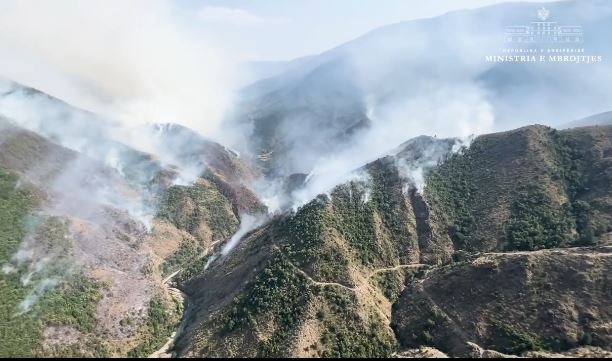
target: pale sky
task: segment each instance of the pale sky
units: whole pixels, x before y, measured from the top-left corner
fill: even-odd
[[[302,56],[316,54],[351,40],[378,27],[402,21],[436,16],[458,9],[473,8],[505,2],[505,0],[320,0],[178,0],[179,7],[190,24],[209,34],[213,35],[217,42],[233,51],[240,51],[244,57],[250,60],[287,60]],[[554,0],[541,0],[532,2],[549,2]]]
[[[245,62],[287,60],[320,53],[354,39],[378,27],[403,21],[440,15],[453,10],[491,5],[505,0],[168,0],[0,0],[0,76],[41,90],[77,106],[111,118],[132,122],[150,121],[179,122],[206,134],[210,133],[222,119],[225,110],[232,104],[234,91],[253,81],[242,66]]]

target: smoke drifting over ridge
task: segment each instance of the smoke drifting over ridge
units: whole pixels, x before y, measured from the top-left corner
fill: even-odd
[[[460,11],[437,18],[397,24],[380,29],[323,54],[308,58],[245,90],[243,102],[237,104],[236,121],[219,130],[223,113],[233,107],[234,61],[216,47],[212,39],[194,38],[187,25],[177,21],[175,4],[165,0],[123,2],[113,1],[38,3],[27,1],[3,1],[0,13],[0,75],[33,86],[96,114],[73,112],[43,99],[28,103],[17,92],[0,101],[0,112],[65,146],[102,161],[135,184],[147,184],[161,168],[177,165],[180,176],[174,180],[184,185],[202,173],[204,165],[192,157],[182,158],[169,151],[190,146],[189,136],[169,145],[158,140],[157,130],[141,126],[145,122],[180,123],[238,149],[267,173],[254,187],[272,210],[298,207],[343,182],[364,176],[356,169],[388,153],[405,140],[424,134],[441,137],[462,137],[539,122],[550,124],[554,117],[602,111],[607,85],[611,72],[607,63],[589,69],[566,65],[557,67],[492,64],[484,63],[484,55],[503,46],[503,26],[529,21],[537,7],[532,4],[510,4],[473,11]],[[551,5],[554,15],[567,19],[577,13],[585,25],[592,24],[590,46],[600,44],[612,9],[602,2],[591,0]],[[408,178],[422,188],[423,169],[441,159],[434,149],[422,164],[401,164]],[[133,169],[133,159],[147,156],[126,151],[121,142],[156,157],[143,168]],[[305,186],[285,194],[285,179],[299,173],[307,179]],[[570,99],[581,99],[561,110],[551,106]],[[581,85],[589,89],[588,99],[576,97]],[[43,37],[37,29],[49,30]],[[511,83],[517,77],[521,84]]]
[[[353,171],[385,154],[408,139],[424,135],[465,139],[472,135],[507,130],[535,123],[551,126],[608,110],[611,79],[609,38],[612,10],[610,1],[585,0],[546,4],[555,20],[563,24],[580,24],[585,30],[585,52],[603,55],[604,62],[589,64],[561,63],[488,63],[485,55],[500,53],[508,46],[504,33],[505,26],[531,23],[543,4],[527,3],[510,3],[474,10],[453,12],[440,17],[400,23],[383,27],[322,54],[290,63],[285,72],[253,84],[243,92],[237,112],[230,117],[243,137],[238,149],[252,156],[253,161],[263,169],[267,177],[255,187],[270,208],[296,207],[342,182],[357,176]],[[284,196],[285,180],[296,176],[307,177],[306,185]],[[418,174],[420,167],[404,164],[416,184],[422,188],[423,176]],[[434,151],[428,164],[440,159]],[[271,186],[270,180],[282,179]]]
[[[137,244],[136,239],[144,235],[152,220],[155,210],[147,190],[127,181],[125,176],[101,162],[81,153],[74,152],[0,118],[0,165],[4,174],[5,169],[21,177],[15,184],[16,192],[22,188],[37,204],[25,222],[25,236],[16,252],[6,264],[1,265],[3,273],[21,275],[21,282],[29,293],[20,306],[20,312],[26,312],[44,292],[69,279],[75,274],[102,265],[108,267],[109,260],[126,262],[122,265],[116,265],[116,269],[128,268],[142,258],[133,244]],[[118,271],[119,277],[129,277]]]
[[[208,135],[213,135],[223,112],[231,101],[231,92],[235,79],[232,65],[236,60],[221,51],[212,39],[205,38],[205,34],[191,32],[178,18],[176,4],[168,0],[105,1],[101,0],[88,1],[68,0],[50,2],[9,0],[0,2],[0,76],[34,87],[77,106],[132,126],[148,122],[177,122]]]
[[[50,96],[12,82],[0,79],[0,114],[19,126],[44,136],[56,143],[103,163],[107,166],[114,169],[132,185],[143,188],[149,187],[151,182],[165,169],[169,173],[175,173],[175,182],[189,183],[205,171],[206,165],[200,161],[193,161],[187,156],[198,154],[200,145],[205,139],[195,131],[171,132],[176,127],[172,125],[146,125],[134,127],[74,107]]]

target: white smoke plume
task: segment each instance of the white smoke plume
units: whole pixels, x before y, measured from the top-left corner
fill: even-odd
[[[265,220],[265,218],[244,214],[246,215],[241,216],[241,222],[238,230],[224,246],[221,251],[221,255],[224,256],[228,255],[236,246],[238,243],[247,233],[263,224]]]
[[[470,146],[475,137],[472,135],[464,138],[438,139],[424,136],[413,139],[402,145],[397,151],[394,158],[401,177],[407,182],[404,188],[404,193],[406,193],[410,187],[416,188],[417,192],[422,193],[426,184],[426,178],[427,172],[442,162],[448,157],[454,153],[462,151]]]
[[[145,168],[137,161],[139,153],[132,151],[135,159],[129,164],[129,157],[113,156],[113,148],[103,151],[109,144],[102,139],[98,148],[91,141],[72,145],[90,156],[74,152],[53,143],[54,135],[44,131],[43,122],[33,127],[50,138],[44,140],[3,119],[0,124],[4,131],[0,135],[0,141],[10,141],[8,150],[3,148],[2,165],[21,176],[14,186],[19,188],[22,183],[36,186],[41,192],[40,202],[34,215],[28,218],[26,225],[27,234],[9,263],[2,265],[2,271],[6,274],[22,271],[21,281],[31,292],[21,305],[21,312],[27,312],[32,304],[45,292],[54,287],[56,283],[68,280],[75,270],[83,266],[120,258],[116,254],[128,257],[130,252],[137,253],[131,247],[150,227],[155,211],[151,198],[153,190],[147,189],[147,184],[159,169],[144,161]],[[38,108],[19,107],[23,110],[30,109],[34,118],[20,117],[26,127],[29,120],[39,120],[36,116],[54,108]],[[62,140],[67,143],[78,140],[78,127],[73,128],[67,127]],[[95,157],[116,158],[117,163],[112,169],[109,163]],[[27,148],[13,144],[13,139],[27,139]],[[47,220],[57,220],[51,226],[47,226]],[[51,278],[55,282],[46,282]]]
[[[5,275],[20,272],[20,281],[24,289],[28,290],[28,294],[19,305],[19,314],[29,312],[38,299],[46,292],[52,289],[63,280],[68,278],[74,271],[74,261],[71,257],[72,252],[65,246],[72,243],[69,234],[61,234],[62,239],[57,239],[47,233],[46,226],[51,218],[42,211],[34,215],[30,216],[25,223],[27,234],[16,253],[11,257],[10,261],[2,266],[2,271]]]
[[[504,30],[507,25],[530,24],[541,5],[510,3],[474,10],[453,12],[441,17],[401,23],[377,29],[366,35],[302,62],[299,67],[250,87],[245,98],[246,110],[237,117],[239,122],[248,119],[242,144],[250,144],[265,165],[272,164],[271,177],[313,173],[312,180],[299,193],[294,205],[298,206],[319,193],[349,179],[353,170],[383,155],[406,140],[423,135],[460,138],[535,124],[553,125],[609,110],[609,101],[602,95],[610,93],[610,48],[605,34],[609,33],[612,8],[608,1],[585,1],[556,2],[549,6],[556,22],[565,23],[580,23],[588,33],[584,46],[590,53],[603,55],[604,61],[599,64],[534,64],[490,63],[485,60],[486,55],[501,53],[506,46]],[[259,187],[262,198],[277,207],[290,201],[273,196],[284,187],[281,180],[277,186]],[[405,169],[418,187],[422,187],[422,167],[416,165]]]
[[[25,313],[30,311],[32,307],[41,296],[47,291],[55,287],[60,281],[59,279],[55,278],[46,278],[37,283],[33,289],[19,305],[20,314]]]
[[[264,224],[269,218],[265,215],[254,215],[244,214],[240,216],[240,224],[238,229],[224,245],[220,251],[213,254],[209,257],[204,267],[204,270],[208,269],[214,262],[225,257],[230,254],[243,238],[246,235],[251,231]]]
[[[84,2],[76,0],[45,2],[30,0],[5,0],[0,3],[0,76],[34,87],[77,106],[132,126],[148,122],[177,122],[209,135],[215,132],[222,113],[231,101],[231,91],[235,80],[233,66],[238,61],[227,54],[205,34],[191,31],[188,24],[183,24],[176,4],[168,0],[96,0]]]
[[[379,108],[371,103],[367,111],[372,122],[372,126],[358,133],[355,137],[344,144],[342,149],[334,153],[325,153],[314,147],[306,157],[316,160],[303,186],[287,194],[284,193],[283,182],[266,179],[254,184],[254,188],[271,211],[289,208],[295,210],[320,194],[327,193],[339,184],[353,180],[364,180],[365,174],[360,168],[376,159],[397,153],[397,146],[410,139],[424,134],[436,137],[458,137],[457,144],[468,146],[474,134],[482,134],[492,130],[494,125],[494,116],[490,106],[483,98],[481,92],[474,87],[466,86],[454,88],[440,84],[439,90],[423,96],[409,98],[394,104],[385,104]],[[402,176],[409,180],[421,191],[424,186],[424,171],[434,166],[451,151],[458,151],[438,144],[428,145],[419,151],[424,152],[418,160],[413,159],[409,160],[399,158],[397,164]],[[312,137],[322,136],[313,133]]]
[[[54,2],[18,1],[8,0],[0,3],[0,80],[0,102],[0,115],[65,147],[81,153],[71,160],[51,157],[20,171],[27,180],[46,185],[45,190],[53,198],[38,210],[41,217],[58,216],[101,227],[99,232],[109,232],[106,237],[114,237],[108,230],[124,227],[140,232],[140,227],[149,229],[155,210],[148,198],[156,191],[149,188],[164,169],[178,173],[174,181],[188,183],[203,172],[205,164],[181,164],[171,149],[156,143],[145,125],[158,122],[182,124],[214,138],[222,112],[230,102],[234,82],[233,61],[203,34],[191,32],[179,19],[175,4],[169,0],[101,1],[82,2],[70,0]],[[33,289],[20,306],[25,313],[42,294],[63,280],[62,276],[50,277],[47,267],[58,260],[32,251],[38,246],[26,240],[10,263],[2,266],[5,273],[15,272],[18,268],[26,267],[23,282]],[[107,258],[123,246],[108,238],[102,248],[87,243],[78,245],[88,249],[82,252],[94,262],[96,257]],[[15,85],[11,80],[38,89],[41,93]],[[185,141],[180,148],[184,154],[190,145]],[[34,225],[29,232],[30,240],[38,229]],[[128,223],[134,218],[143,226]],[[71,267],[76,260],[70,260],[64,267]],[[152,158],[133,149],[153,154]]]

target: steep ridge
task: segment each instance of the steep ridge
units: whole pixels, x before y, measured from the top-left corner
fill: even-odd
[[[424,194],[431,207],[431,212],[441,219],[456,248],[467,251],[517,250],[528,250],[575,245],[592,245],[611,229],[610,216],[610,152],[612,127],[596,127],[559,131],[541,126],[531,126],[508,132],[485,135],[477,138],[468,150],[453,156],[429,175]]]
[[[608,248],[594,245],[607,243],[610,232],[610,206],[609,157],[612,126],[559,131],[541,126],[532,126],[509,132],[478,136],[471,145],[441,159],[439,164],[422,161],[426,182],[422,194],[418,190],[418,172],[406,167],[405,159],[422,160],[412,141],[395,156],[382,158],[364,167],[362,177],[341,185],[290,214],[281,215],[246,235],[233,253],[212,263],[208,270],[180,285],[197,306],[175,348],[180,356],[389,356],[402,349],[431,344],[454,355],[466,355],[468,341],[498,351],[517,353],[532,350],[564,351],[586,344],[607,347],[609,314],[603,309],[609,296],[604,290]],[[546,322],[530,324],[526,307],[511,311],[518,328],[512,330],[487,317],[476,319],[481,309],[480,303],[470,304],[469,284],[480,282],[472,272],[465,275],[466,286],[455,287],[454,278],[446,280],[448,273],[464,274],[464,267],[479,267],[486,260],[501,264],[493,279],[474,292],[494,295],[496,288],[514,279],[517,272],[510,269],[515,257],[525,257],[548,281],[529,284],[535,294],[557,299],[574,287],[555,275],[592,271],[593,283],[583,283],[574,296],[579,303],[588,295],[595,298],[591,307],[593,327],[576,329],[596,341],[582,341],[550,331]],[[447,292],[455,292],[465,300],[465,315],[445,304],[427,320],[426,305],[437,305]],[[512,310],[511,302],[519,302],[519,285],[496,302]],[[475,334],[465,323],[481,322],[487,332]],[[430,139],[434,145],[446,144],[449,152],[455,141]],[[572,314],[554,311],[560,322],[568,322]],[[601,265],[590,270],[590,254]],[[536,250],[581,246],[575,250]],[[534,298],[534,310],[546,308]],[[519,250],[524,253],[486,253]],[[443,299],[452,304],[454,295]]]
[[[115,171],[94,160],[50,142],[36,134],[3,122],[0,168],[4,179],[13,184],[15,195],[22,193],[30,200],[26,208],[21,208],[22,216],[12,225],[23,232],[13,238],[3,233],[2,245],[7,254],[2,260],[3,299],[2,322],[4,331],[15,327],[22,329],[22,333],[2,333],[3,355],[29,355],[98,356],[124,354],[139,343],[155,342],[156,334],[148,327],[153,322],[160,328],[172,328],[180,313],[169,298],[156,286],[156,276],[145,272],[148,261],[147,250],[140,246],[147,232],[143,224],[106,194],[100,194],[101,184],[119,194],[124,205],[139,204],[138,192]],[[151,315],[167,308],[166,316],[154,321]],[[18,204],[2,210],[10,216],[19,209]]]
[[[266,174],[309,173],[326,155],[349,147],[365,133],[379,126],[412,132],[408,137],[444,132],[444,137],[474,132],[507,130],[537,122],[553,126],[583,117],[592,112],[609,110],[608,91],[605,86],[611,79],[594,79],[593,75],[610,74],[609,63],[588,64],[487,62],[485,56],[501,55],[505,46],[504,27],[537,21],[537,11],[542,5],[526,2],[512,2],[470,10],[455,11],[435,18],[396,23],[376,29],[354,40],[314,56],[299,60],[287,69],[267,79],[261,80],[245,89],[230,120],[244,126],[236,128],[243,137],[239,145]],[[607,38],[598,34],[609,34],[612,15],[610,3],[604,0],[555,1],[546,5],[551,20],[563,24],[580,24],[585,32],[583,48],[590,55],[611,56]],[[395,118],[401,119],[401,124],[393,123]]]
[[[126,126],[112,119],[102,118],[92,113],[82,110],[38,90],[16,83],[0,79],[0,115],[12,120],[15,124],[76,152],[81,153],[110,167],[114,168],[133,184],[140,186],[165,173],[166,186],[176,179],[176,183],[188,184],[192,180],[198,178],[205,170],[214,175],[217,182],[227,195],[237,200],[236,208],[240,210],[253,206],[256,202],[244,185],[259,175],[237,153],[211,140],[188,128],[175,124],[148,124],[131,127]],[[156,193],[161,189],[152,189],[151,193]]]
[[[282,215],[248,235],[228,257],[215,262],[205,274],[186,283],[183,288],[200,308],[187,327],[187,332],[177,345],[181,355],[233,356],[316,355],[332,356],[361,355],[378,356],[389,355],[395,346],[393,334],[388,326],[391,306],[379,284],[386,280],[385,275],[408,271],[419,259],[416,230],[398,170],[390,157],[373,163],[367,167],[368,180],[351,182],[337,187],[327,196],[321,196],[292,215]],[[399,286],[392,278],[388,285],[390,294]]]
[[[0,173],[3,202],[0,208],[3,229],[0,233],[3,301],[0,316],[2,327],[1,355],[15,356],[147,356],[161,347],[178,325],[182,311],[181,299],[164,287],[162,279],[176,270],[202,272],[205,264],[198,263],[215,242],[222,243],[237,229],[242,210],[252,206],[238,198],[228,198],[211,177],[221,177],[222,172],[210,167],[207,175],[188,186],[172,185],[177,172],[162,167],[149,155],[128,158],[145,167],[149,164],[150,177],[135,179],[128,173],[123,173],[99,160],[63,147],[4,118],[0,118]],[[141,154],[126,147],[131,154]]]
[[[186,139],[196,145],[172,154],[178,162],[202,169],[191,182],[176,182],[180,167],[167,166],[153,156],[113,141],[111,149],[122,148],[121,167],[94,152],[80,153],[48,138],[49,134],[22,129],[12,121],[0,119],[0,195],[7,200],[0,208],[4,296],[2,319],[6,329],[22,328],[23,333],[2,333],[3,355],[148,356],[156,352],[184,356],[389,356],[421,346],[433,346],[453,356],[474,353],[470,342],[491,350],[515,354],[532,351],[569,353],[577,346],[609,347],[609,315],[606,309],[609,242],[612,237],[612,127],[591,127],[559,131],[539,125],[477,137],[469,145],[456,139],[416,138],[404,143],[391,154],[357,170],[350,179],[294,211],[265,216],[267,220],[245,234],[231,253],[218,251],[237,233],[247,218],[267,211],[247,184],[259,175],[236,153],[177,125],[155,127],[159,144],[176,146]],[[496,294],[501,284],[511,290],[528,289],[528,305],[539,312],[548,308],[559,330],[532,319],[509,290],[496,300],[495,310],[470,298]],[[182,301],[163,284],[169,276],[190,302],[181,327]],[[286,186],[292,190],[308,186],[309,176],[297,175]],[[494,317],[496,308],[509,308],[507,318],[513,320],[513,328]],[[170,350],[162,347],[179,328]],[[544,282],[532,282],[530,274],[543,274]],[[587,281],[575,284],[575,274],[584,274]],[[566,313],[573,301],[585,306]],[[558,305],[541,301],[547,298],[562,300]],[[475,281],[483,287],[466,293]],[[461,309],[451,302],[454,298],[466,306]],[[33,308],[20,313],[25,301]],[[135,166],[133,173],[120,171]]]

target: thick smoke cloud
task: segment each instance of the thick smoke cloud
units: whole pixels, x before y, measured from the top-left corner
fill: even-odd
[[[216,131],[221,115],[230,101],[234,80],[232,61],[201,33],[194,33],[179,21],[174,4],[164,0],[142,1],[93,1],[88,3],[67,0],[59,2],[7,1],[0,3],[0,114],[18,126],[38,133],[49,140],[79,153],[74,159],[58,159],[53,156],[19,170],[23,180],[39,185],[51,197],[35,212],[38,218],[58,217],[70,221],[69,235],[76,231],[80,236],[71,241],[76,248],[74,257],[41,254],[39,250],[47,239],[39,224],[30,225],[28,235],[11,261],[2,266],[5,274],[26,268],[27,273],[21,283],[31,291],[20,306],[20,312],[28,312],[41,295],[65,280],[74,270],[117,259],[117,279],[133,277],[120,271],[146,259],[117,233],[141,238],[149,228],[156,210],[154,200],[158,187],[171,182],[188,183],[204,172],[205,163],[182,163],[174,152],[178,148],[182,154],[189,154],[190,143],[174,134],[176,148],[171,149],[156,137],[163,137],[149,123],[171,122],[185,125],[210,137],[219,137]],[[45,92],[19,86],[12,80]],[[146,281],[134,289],[149,287]]]
[[[258,154],[259,163],[272,168],[272,176],[288,177],[297,173],[310,175],[306,186],[286,196],[279,196],[284,188],[283,180],[271,187],[267,178],[258,188],[262,197],[272,209],[299,205],[339,183],[351,178],[355,169],[381,156],[408,139],[422,135],[461,138],[533,124],[555,125],[609,110],[610,104],[605,95],[610,93],[611,71],[609,41],[612,7],[607,1],[587,0],[563,2],[548,5],[555,20],[562,24],[581,24],[585,32],[584,51],[604,57],[598,64],[512,63],[491,63],[486,61],[486,55],[501,54],[504,48],[513,46],[505,42],[504,30],[507,25],[527,24],[536,19],[537,10],[543,5],[510,3],[471,11],[458,11],[436,18],[396,24],[376,30],[358,39],[305,61],[298,67],[249,88],[245,96],[246,112],[239,114],[238,122],[249,119],[245,139]],[[406,166],[418,185],[422,188],[422,175]],[[431,161],[435,163],[438,156],[432,153]]]
[[[178,167],[176,181],[184,185],[202,173],[205,165],[183,156],[191,138],[179,138],[168,146],[163,133],[173,128],[141,126],[146,122],[180,123],[216,139],[282,145],[273,151],[244,147],[238,142],[230,144],[252,159],[275,156],[275,172],[252,185],[271,210],[294,209],[339,184],[354,179],[367,182],[367,176],[360,169],[364,164],[391,153],[403,141],[421,135],[461,138],[538,122],[550,124],[607,110],[611,77],[608,63],[586,68],[581,65],[530,65],[486,64],[484,56],[502,49],[504,25],[529,22],[534,6],[510,4],[471,12],[457,12],[441,18],[401,24],[381,29],[329,52],[304,60],[277,78],[246,90],[249,101],[236,126],[230,125],[219,134],[219,123],[225,110],[233,103],[234,64],[204,33],[195,38],[188,25],[178,21],[177,8],[168,0],[35,2],[28,0],[4,0],[0,5],[0,75],[40,89],[96,114],[76,111],[47,98],[13,91],[10,85],[0,83],[0,112],[27,128],[105,164],[131,185],[146,187],[161,169]],[[552,5],[555,16],[568,20],[578,13],[591,37],[586,45],[595,52],[610,49],[598,46],[608,40],[611,6],[596,1],[572,2],[591,5]],[[94,191],[68,181],[89,173],[77,163],[63,183],[99,200],[91,211],[95,214],[99,205],[120,208],[145,221],[152,209],[144,207],[139,195],[126,203],[102,186]],[[424,149],[424,156],[417,162],[397,161],[403,176],[422,190],[424,170],[436,164],[451,149],[434,147]],[[245,217],[224,254],[260,221]],[[288,190],[286,177],[303,172],[304,186]],[[125,150],[123,143],[156,157],[140,162],[146,155]],[[247,121],[258,117],[258,128]]]
[[[174,182],[184,184],[190,183],[204,172],[207,164],[191,159],[190,155],[197,155],[200,150],[198,142],[203,138],[195,131],[174,131],[174,129],[185,129],[172,125],[157,125],[149,124],[135,127],[76,108],[59,100],[12,82],[0,79],[0,114],[21,127],[39,134],[56,143],[103,163],[116,171],[134,186],[147,188],[164,169],[170,170],[174,175]]]
[[[68,0],[45,2],[26,0],[7,0],[0,3],[0,76],[37,88],[77,106],[131,125],[147,122],[177,122],[209,135],[214,134],[222,113],[231,101],[231,90],[235,80],[232,65],[234,61],[201,32],[194,32],[179,20],[178,10],[170,0],[137,0],[133,1],[105,0],[86,1]]]

